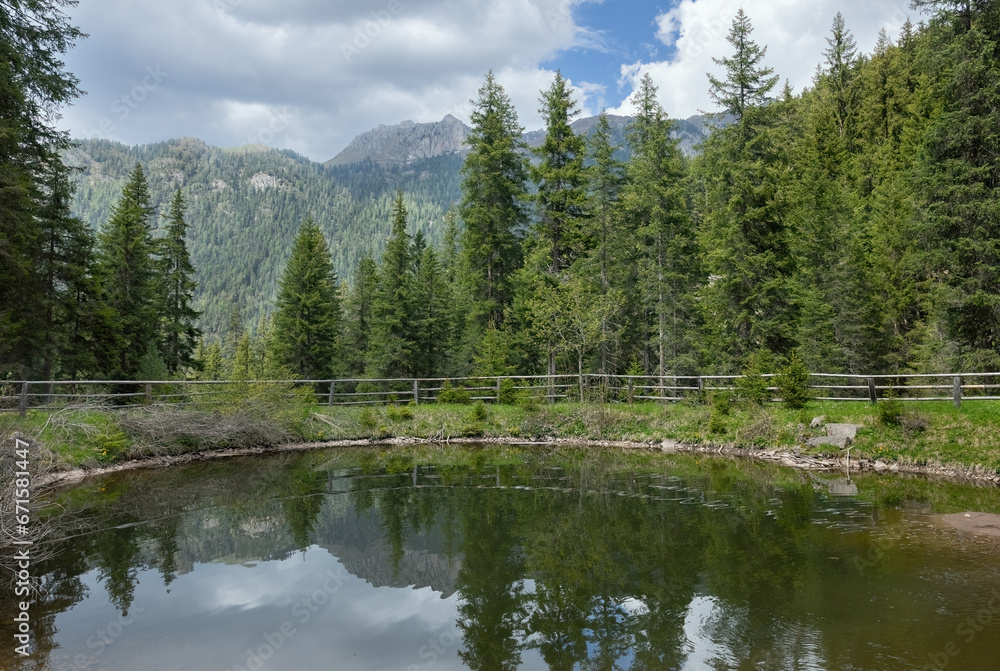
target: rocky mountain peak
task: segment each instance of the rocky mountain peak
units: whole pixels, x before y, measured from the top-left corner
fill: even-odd
[[[456,117],[448,114],[440,122],[418,123],[409,120],[393,125],[381,125],[356,137],[350,145],[325,164],[329,166],[347,164],[369,159],[381,164],[396,165],[406,164],[416,160],[463,151],[463,145],[470,129]]]

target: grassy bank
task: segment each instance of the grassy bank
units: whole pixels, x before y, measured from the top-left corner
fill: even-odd
[[[43,446],[50,466],[56,469],[101,467],[132,459],[224,448],[279,445],[283,443],[409,437],[444,440],[461,437],[518,438],[533,442],[552,438],[647,443],[670,439],[693,445],[796,449],[806,454],[840,456],[838,448],[804,448],[804,440],[824,430],[808,428],[813,417],[825,416],[826,421],[862,424],[851,453],[854,458],[923,465],[951,465],[1000,473],[1000,403],[967,401],[959,410],[944,401],[904,405],[900,416],[886,416],[885,408],[859,402],[813,402],[800,411],[781,405],[733,404],[730,408],[685,402],[676,404],[637,403],[632,405],[580,403],[493,405],[437,405],[370,407],[326,407],[307,402],[281,402],[261,397],[237,398],[221,407],[185,408],[162,406],[124,410],[90,409],[28,413],[28,417],[0,416],[0,428],[6,436],[17,430]]]

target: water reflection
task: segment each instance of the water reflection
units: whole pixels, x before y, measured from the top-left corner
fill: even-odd
[[[1000,584],[998,546],[933,526],[927,513],[953,506],[1000,509],[997,491],[914,480],[861,478],[846,485],[837,479],[739,462],[559,452],[533,453],[478,449],[411,454],[396,449],[304,454],[202,464],[160,472],[132,472],[92,481],[59,494],[69,520],[57,559],[37,568],[46,594],[32,609],[37,652],[27,661],[0,651],[1,669],[195,669],[199,670],[316,669],[885,669],[942,668],[941,660],[966,669],[994,668],[994,650],[1000,639],[1000,611],[977,629],[962,630],[963,621],[980,613]],[[7,641],[12,599],[4,596],[2,635]]]

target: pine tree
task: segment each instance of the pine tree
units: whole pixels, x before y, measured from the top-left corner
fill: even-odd
[[[737,122],[741,121],[749,108],[762,105],[768,100],[767,95],[774,87],[780,77],[773,75],[773,68],[759,67],[766,54],[766,47],[761,48],[750,37],[753,30],[750,20],[741,7],[732,24],[727,40],[736,50],[731,58],[713,59],[714,63],[724,67],[726,71],[726,78],[721,80],[709,74],[711,98],[727,113],[735,117]]]
[[[98,317],[101,307],[98,301],[97,288],[93,279],[95,235],[79,218],[70,215],[71,189],[67,171],[57,170],[51,175],[46,195],[36,218],[39,232],[35,269],[39,285],[35,304],[37,319],[32,326],[39,336],[36,358],[42,379],[97,374],[95,353]]]
[[[932,94],[941,111],[928,123],[918,181],[926,222],[923,227],[929,246],[929,267],[948,293],[943,318],[947,334],[957,348],[954,364],[964,370],[994,370],[1000,367],[1000,240],[1000,196],[996,195],[1000,182],[1000,54],[1000,43],[988,38],[977,24],[938,49],[938,82]]]
[[[39,229],[46,215],[40,211],[51,204],[53,183],[64,178],[66,169],[59,152],[69,146],[66,133],[55,129],[58,110],[79,95],[78,79],[64,69],[63,55],[83,34],[70,24],[62,8],[73,3],[56,0],[38,0],[4,7],[0,14],[0,373],[14,373],[19,377],[38,375],[38,368],[53,370],[53,348],[58,336],[45,330],[38,317],[47,313],[52,296],[42,295],[53,268],[38,268],[39,252],[44,254],[47,232]]]
[[[364,256],[355,270],[354,279],[347,297],[346,306],[345,342],[347,346],[345,354],[348,374],[354,376],[361,376],[365,374],[372,326],[372,311],[378,284],[378,267],[372,256]]]
[[[595,241],[590,260],[596,263],[602,299],[612,292],[612,274],[616,275],[614,285],[621,285],[626,266],[621,262],[624,232],[620,227],[619,198],[624,185],[624,165],[614,156],[619,148],[612,143],[612,131],[606,113],[602,110],[594,130],[589,137],[588,153],[592,163],[588,172],[590,221],[587,234]],[[599,369],[602,374],[610,373],[610,350],[617,335],[615,320],[622,310],[621,301],[617,301],[615,310],[603,315],[600,322],[600,342]],[[590,263],[591,273],[595,263]]]
[[[656,98],[657,88],[647,72],[633,98],[638,114],[627,136],[634,155],[626,170],[627,181],[622,196],[623,209],[636,235],[640,251],[639,276],[644,303],[655,322],[649,344],[656,352],[656,371],[662,375],[669,372],[690,371],[695,367],[692,353],[695,325],[691,291],[698,282],[699,267],[693,229],[685,200],[684,168],[677,141],[669,136],[672,125]]]
[[[789,250],[788,217],[785,183],[790,177],[787,170],[787,141],[778,122],[787,102],[765,105],[767,95],[777,81],[770,68],[758,67],[765,51],[748,38],[752,29],[746,15],[740,10],[728,38],[735,50],[734,57],[718,61],[728,69],[725,82],[710,76],[711,93],[725,111],[737,117],[737,124],[713,132],[696,164],[696,176],[702,192],[698,197],[701,220],[700,238],[710,279],[701,302],[707,323],[706,353],[721,369],[738,370],[752,352],[763,350],[783,355],[794,346],[796,317],[791,292],[795,263]]]
[[[194,269],[191,263],[185,241],[188,225],[184,219],[185,201],[179,188],[170,203],[165,237],[158,239],[159,280],[160,286],[160,350],[168,371],[173,375],[191,364],[193,352],[201,332],[195,325],[200,314],[191,307],[196,284],[193,278]]]
[[[414,339],[414,309],[411,240],[407,230],[407,214],[403,199],[403,193],[399,190],[393,207],[391,232],[379,266],[378,285],[372,307],[372,324],[368,347],[368,371],[378,378],[399,378],[414,377],[416,345]]]
[[[459,211],[465,226],[462,238],[462,247],[476,310],[476,326],[481,333],[490,323],[498,327],[502,324],[504,309],[511,301],[511,276],[520,264],[519,233],[528,223],[524,204],[526,193],[527,169],[523,153],[522,129],[508,97],[490,70],[478,94],[471,116],[472,128],[466,142],[469,152],[462,168],[462,200]]]
[[[579,111],[568,84],[558,70],[550,88],[542,93],[540,113],[545,121],[546,136],[542,146],[533,151],[540,161],[530,171],[537,188],[535,199],[538,218],[535,234],[546,243],[550,250],[551,264],[550,273],[555,275],[567,267],[584,251],[585,245],[581,230],[586,204],[585,141],[570,128],[570,121]]]
[[[451,316],[452,294],[434,247],[426,247],[423,251],[414,278],[413,325],[412,329],[415,348],[414,374],[418,377],[438,377],[444,374],[447,364],[452,334]]]
[[[125,185],[121,196],[99,236],[98,273],[103,299],[113,312],[116,328],[110,348],[111,360],[105,362],[107,374],[116,379],[132,379],[138,373],[140,360],[157,336],[157,293],[152,225],[153,209],[146,179],[141,166],[137,165]]]
[[[273,345],[275,357],[279,364],[287,366],[302,379],[329,379],[340,372],[341,332],[341,312],[338,279],[334,271],[326,241],[318,226],[309,218],[301,225],[288,262],[281,278],[274,317]]]
[[[828,48],[824,53],[826,60],[831,92],[834,100],[834,111],[838,129],[841,136],[846,133],[849,117],[854,113],[854,92],[853,87],[854,69],[857,57],[857,45],[852,33],[847,29],[843,14],[839,12],[835,16],[831,30],[831,37],[827,38]]]

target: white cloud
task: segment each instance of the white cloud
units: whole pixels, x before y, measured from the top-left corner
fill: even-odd
[[[187,135],[225,146],[245,144],[248,138],[269,137],[268,145],[290,147],[320,161],[332,157],[357,134],[382,123],[391,124],[402,120],[431,121],[450,113],[460,117],[491,67],[508,90],[525,126],[537,126],[537,91],[550,83],[552,74],[538,65],[574,44],[593,43],[594,35],[576,26],[571,13],[576,0],[378,0],[372,3],[244,0],[174,0],[169,3],[136,3],[129,0],[106,0],[100,3],[80,3],[71,19],[92,36],[68,54],[67,65],[90,94],[68,110],[61,125],[76,137],[101,135],[131,143],[156,141]],[[123,118],[112,105],[141,81],[147,65],[169,72],[169,76]],[[291,118],[274,129],[276,115]]]
[[[885,28],[892,36],[897,33],[911,12],[908,0],[809,0],[681,0],[676,6],[657,17],[657,38],[673,51],[669,59],[633,62],[621,65],[623,87],[633,89],[647,71],[659,87],[659,99],[670,116],[684,118],[705,111],[717,111],[708,94],[707,73],[722,74],[711,58],[730,56],[732,48],[726,39],[734,16],[742,6],[754,26],[753,40],[768,48],[764,63],[783,79],[787,78],[796,92],[810,85],[817,64],[821,62],[834,15],[841,10],[862,52],[870,52],[875,44],[879,30]],[[634,110],[627,98],[612,113],[629,114]]]

